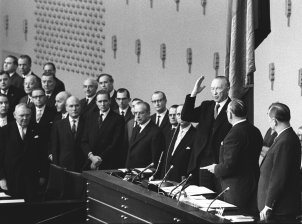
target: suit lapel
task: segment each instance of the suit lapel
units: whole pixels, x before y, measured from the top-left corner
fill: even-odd
[[[166,111],[165,115],[160,125],[160,128],[162,128],[166,126],[167,122],[169,122],[168,113],[168,111]]]
[[[226,110],[228,105],[230,101],[230,99],[229,97],[227,101],[224,105],[217,117],[215,121],[214,119],[213,133],[215,133],[215,132],[221,124],[223,124],[227,119]],[[213,105],[212,112],[212,113],[214,117],[214,112],[215,102]]]

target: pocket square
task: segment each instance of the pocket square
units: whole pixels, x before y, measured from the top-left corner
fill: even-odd
[[[187,145],[186,150],[190,150],[191,148],[188,146]]]
[[[223,145],[223,141],[221,141],[221,145]]]
[[[34,136],[34,138],[39,138],[39,135],[35,135],[37,136]]]

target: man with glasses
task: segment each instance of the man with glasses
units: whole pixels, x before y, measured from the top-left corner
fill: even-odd
[[[218,76],[211,82],[211,92],[213,100],[207,100],[202,102],[201,105],[195,108],[195,102],[197,94],[201,93],[206,86],[201,86],[205,76],[201,76],[196,82],[191,94],[186,96],[181,118],[183,120],[198,123],[196,135],[194,142],[190,160],[188,167],[188,173],[193,173],[193,182],[202,186],[210,188],[218,193],[222,190],[218,179],[211,173],[207,170],[201,169],[199,168],[219,162],[219,152],[220,144],[228,133],[232,125],[228,122],[226,111],[228,105],[230,101],[228,94],[230,88],[230,84],[227,78],[223,76]]]
[[[130,94],[128,90],[124,88],[121,88],[117,90],[116,103],[117,103],[119,108],[116,110],[114,111],[124,117],[125,123],[126,123],[131,119],[134,117],[134,116],[131,111],[130,105],[129,104],[131,101]]]

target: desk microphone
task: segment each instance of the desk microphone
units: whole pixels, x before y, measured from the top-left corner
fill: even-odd
[[[170,172],[174,167],[172,164],[169,169],[164,176],[162,180],[158,186],[158,192],[159,194],[159,190],[162,184],[166,179],[168,175]]]
[[[158,164],[156,169],[152,176],[149,178],[149,181],[152,181],[153,180],[155,175],[158,171],[159,168],[162,161],[162,159],[164,151],[162,151],[160,156]]]
[[[131,182],[133,182],[138,176],[139,178],[141,174],[154,165],[153,161],[151,164],[150,164],[141,171],[135,176],[134,177]]]
[[[209,209],[214,202],[215,201],[222,195],[227,191],[231,188],[230,187],[226,187],[228,188],[224,188],[226,189],[224,190],[214,198],[207,208],[206,212],[208,212]]]
[[[169,192],[168,196],[171,196],[172,192],[184,183],[188,181],[187,180],[193,175],[191,174],[190,173],[188,177],[184,179],[178,184]]]
[[[181,194],[181,192],[185,190],[189,185],[186,186],[186,184],[188,181],[192,176],[192,174],[189,174],[189,175],[186,179],[180,191],[178,192],[179,194],[177,201],[179,201]]]

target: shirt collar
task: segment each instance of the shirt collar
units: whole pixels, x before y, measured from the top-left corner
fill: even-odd
[[[37,110],[44,111],[46,106],[46,105],[45,105],[40,108],[36,107],[36,112]]]
[[[192,124],[189,124],[187,127],[183,128],[180,126],[180,131],[179,132],[183,131],[183,132],[187,133],[186,132],[191,128]]]
[[[164,112],[160,113],[156,113],[156,116],[160,116],[160,118],[163,118],[166,114],[168,110],[166,109]]]
[[[226,103],[228,99],[227,97],[224,101],[217,103],[215,103],[220,105],[219,110],[220,111]]]
[[[125,114],[126,114],[129,107],[129,106],[125,109],[123,109],[119,108],[119,109],[120,115],[123,110],[125,116]]]
[[[110,97],[111,99],[114,94],[115,92],[114,88],[110,93]]]
[[[285,128],[279,132],[275,138],[275,139],[279,136],[281,136],[279,135],[288,129],[292,127],[290,126],[286,128]]]
[[[241,119],[243,120],[240,120],[234,123],[232,126],[234,126],[238,124],[246,121],[246,119]]]
[[[148,120],[148,121],[141,125],[139,125],[141,129],[140,131],[141,133],[143,129],[150,123],[151,119]]]
[[[79,117],[77,118],[71,118],[69,115],[68,119],[69,118],[70,125],[71,123],[72,125],[74,120],[77,125],[79,121]]]
[[[103,115],[103,120],[106,118],[110,110],[109,108],[106,112],[103,112],[99,111],[100,116],[102,113]]]

